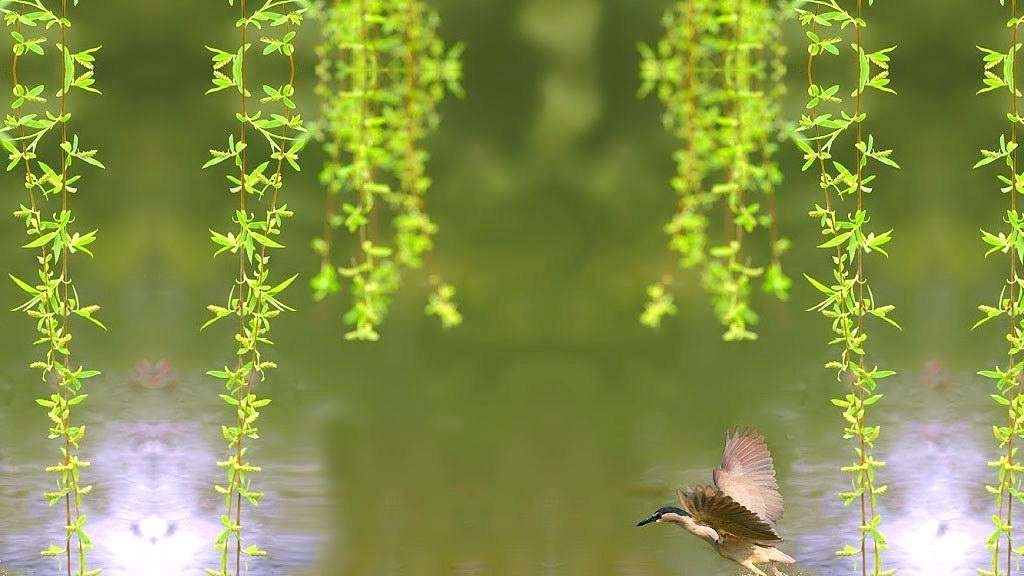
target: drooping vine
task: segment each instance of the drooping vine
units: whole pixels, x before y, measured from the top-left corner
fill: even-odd
[[[447,47],[438,34],[440,18],[421,0],[334,0],[320,5],[318,11],[322,25],[322,41],[318,49],[318,94],[322,101],[322,117],[317,129],[327,159],[319,177],[327,195],[322,236],[312,242],[321,260],[320,273],[310,281],[317,301],[340,291],[344,279],[353,299],[344,321],[349,325],[346,340],[376,341],[405,269],[431,268],[430,280],[434,287],[425,312],[438,317],[445,328],[461,324],[461,315],[454,300],[455,289],[441,279],[429,257],[438,228],[426,211],[424,196],[432,184],[425,168],[430,157],[422,143],[439,125],[438,106],[448,92],[461,96],[461,45]],[[355,238],[356,254],[350,262],[338,262],[336,232],[340,227]],[[390,213],[391,222],[381,222]],[[390,229],[392,241],[384,236]]]
[[[80,191],[82,175],[76,171],[84,163],[102,169],[95,150],[82,150],[78,134],[72,134],[71,95],[83,92],[100,93],[94,86],[95,55],[99,46],[75,52],[71,43],[72,20],[67,0],[48,2],[41,0],[13,0],[1,9],[13,43],[11,69],[13,99],[2,132],[3,147],[8,153],[7,171],[23,170],[27,197],[14,213],[14,217],[24,222],[27,242],[23,247],[35,252],[36,275],[27,281],[12,274],[9,278],[30,297],[14,309],[25,314],[35,323],[38,336],[35,343],[46,350],[33,364],[45,385],[56,387],[52,394],[35,402],[47,410],[50,422],[49,438],[59,443],[59,460],[45,468],[54,478],[54,488],[43,495],[51,506],[63,504],[63,538],[40,552],[46,557],[61,558],[62,572],[84,576],[98,574],[101,569],[88,567],[88,552],[92,547],[82,510],[84,497],[93,489],[82,480],[89,461],[82,459],[81,444],[85,437],[85,425],[75,425],[77,408],[88,398],[83,384],[100,373],[72,363],[74,318],[83,319],[106,330],[93,315],[100,310],[98,304],[84,304],[71,275],[71,258],[77,254],[93,255],[89,247],[96,239],[96,231],[78,233],[71,199]],[[20,67],[27,56],[50,56],[50,63],[42,70],[59,70],[60,86],[54,89],[28,79]]]
[[[62,503],[64,534],[60,542],[51,544],[40,554],[59,559],[60,572],[85,576],[99,574],[101,569],[88,567],[88,553],[92,546],[83,511],[83,499],[93,488],[82,480],[90,462],[82,459],[81,446],[87,427],[76,423],[77,407],[89,397],[84,391],[85,381],[100,374],[75,363],[72,358],[74,319],[84,319],[104,329],[103,324],[94,317],[100,306],[85,304],[71,276],[71,258],[77,254],[93,255],[89,247],[97,238],[97,231],[79,232],[71,201],[80,191],[82,175],[76,171],[84,164],[103,169],[96,150],[82,149],[78,135],[72,133],[71,95],[83,92],[99,94],[94,78],[95,56],[100,47],[77,51],[72,48],[69,1],[13,0],[0,9],[14,43],[11,70],[13,97],[0,139],[9,156],[8,171],[23,171],[26,197],[13,215],[24,223],[27,240],[23,247],[35,253],[36,277],[26,280],[10,273],[15,284],[28,295],[28,300],[15,307],[34,321],[38,335],[35,343],[46,351],[30,366],[39,371],[43,383],[56,390],[35,402],[47,410],[50,423],[49,438],[59,443],[60,459],[45,469],[54,477],[55,487],[43,495],[52,507]],[[52,57],[49,65],[36,72],[46,78],[50,70],[59,70],[60,85],[55,89],[30,79],[21,66],[23,59],[30,56]]]
[[[787,68],[784,62],[788,52],[783,33],[783,22],[788,18],[788,5],[777,5],[773,11],[768,0],[761,0],[765,5],[761,13],[764,21],[758,25],[764,28],[764,43],[761,47],[761,64],[764,68],[759,78],[761,97],[757,102],[761,106],[758,111],[764,128],[760,133],[760,138],[755,176],[757,187],[764,196],[767,207],[766,221],[769,233],[770,261],[766,268],[762,290],[782,301],[788,301],[792,281],[784,271],[782,258],[790,250],[791,241],[781,234],[778,219],[777,191],[783,180],[783,175],[775,158],[779,148],[779,139],[775,137],[788,129],[782,117],[782,101],[787,92],[786,83]]]
[[[665,317],[678,312],[670,287],[675,283],[675,269],[698,269],[728,341],[754,340],[758,317],[751,306],[752,284],[763,277],[763,290],[785,301],[790,283],[783,270],[781,260],[789,241],[779,236],[774,195],[782,176],[773,159],[780,129],[778,100],[784,91],[781,37],[782,8],[769,0],[686,0],[678,2],[665,16],[666,37],[653,49],[641,44],[641,96],[655,91],[666,108],[663,123],[682,143],[676,154],[677,173],[671,184],[677,195],[676,213],[664,228],[674,263],[660,281],[648,287],[648,300],[640,322],[657,328]],[[769,230],[769,267],[756,265],[750,238],[760,227]],[[711,235],[715,210],[723,211],[724,232],[718,240]],[[768,209],[751,197],[754,192],[760,192]]]
[[[228,457],[217,465],[225,471],[225,483],[215,485],[216,492],[224,497],[225,512],[220,518],[222,529],[214,545],[219,553],[219,565],[206,571],[213,576],[242,576],[244,569],[242,555],[255,559],[268,553],[257,544],[245,544],[243,505],[258,506],[263,494],[253,484],[253,476],[262,470],[248,458],[249,444],[259,437],[257,422],[261,410],[272,401],[256,393],[257,384],[265,383],[275,363],[265,357],[273,318],[290,309],[279,297],[297,277],[273,278],[271,252],[285,247],[279,241],[284,221],[293,215],[281,198],[286,172],[299,170],[298,157],[308,138],[294,100],[296,70],[294,41],[308,7],[303,0],[265,0],[258,8],[250,9],[248,0],[227,0],[239,10],[236,23],[240,36],[238,47],[232,50],[208,48],[212,55],[213,85],[206,93],[225,93],[238,97],[237,130],[229,136],[226,150],[213,149],[204,169],[223,163],[231,167],[226,176],[229,192],[239,198],[232,220],[237,229],[223,233],[211,230],[211,240],[217,248],[215,255],[227,253],[237,256],[237,273],[224,305],[207,307],[213,315],[203,328],[232,316],[237,322],[234,338],[237,348],[233,365],[207,372],[210,376],[223,381],[227,393],[219,396],[230,409],[233,421],[221,427]],[[260,84],[258,102],[251,93],[250,54],[257,49],[265,56],[284,62],[285,74],[276,82]]]
[[[1017,164],[1018,130],[1024,119],[1019,112],[1020,92],[1016,84],[1016,59],[1021,46],[1018,40],[1022,20],[1018,14],[1018,0],[1009,0],[1008,45],[1003,51],[979,47],[983,56],[984,78],[979,94],[992,93],[1008,96],[1006,117],[1009,124],[1008,133],[1001,134],[997,150],[983,150],[975,168],[999,162],[1005,163],[1006,171],[998,175],[1001,191],[1009,196],[1004,229],[997,234],[982,230],[982,240],[988,249],[986,256],[999,253],[1009,255],[1008,277],[995,303],[978,307],[984,316],[974,324],[975,328],[991,320],[1004,317],[1008,320],[1006,338],[1008,345],[1006,366],[983,371],[978,374],[996,381],[997,394],[992,394],[993,401],[1006,410],[1006,426],[993,426],[993,432],[1002,453],[1001,457],[988,464],[997,470],[996,484],[986,487],[994,497],[996,511],[992,517],[994,527],[987,540],[987,547],[991,554],[990,569],[979,569],[979,573],[994,576],[1013,574],[1012,556],[1022,553],[1021,547],[1014,548],[1013,502],[1022,498],[1020,491],[1020,465],[1017,460],[1015,440],[1024,436],[1024,398],[1020,393],[1022,368],[1021,352],[1024,347],[1024,325],[1021,318],[1023,284],[1019,275],[1020,259],[1024,257],[1024,215],[1018,209],[1017,195],[1024,190],[1024,183]],[[1006,0],[1000,0],[1000,6],[1007,6]],[[1001,564],[1005,553],[1005,569]]]
[[[876,319],[900,328],[890,316],[895,307],[878,303],[866,277],[866,258],[875,253],[887,256],[885,246],[892,240],[892,231],[870,232],[871,216],[865,204],[866,195],[873,192],[876,176],[870,170],[878,164],[898,169],[890,150],[877,149],[873,136],[864,134],[868,116],[864,106],[864,96],[872,92],[895,93],[890,86],[890,55],[895,47],[871,51],[861,43],[864,21],[862,0],[809,0],[797,11],[808,42],[807,77],[809,98],[794,139],[805,156],[804,171],[815,169],[822,195],[809,214],[819,226],[823,241],[818,247],[828,252],[832,267],[831,278],[823,282],[806,275],[811,285],[825,296],[813,309],[829,320],[833,336],[829,343],[839,348],[838,356],[826,365],[836,373],[838,383],[849,384],[849,391],[831,402],[841,410],[845,422],[844,437],[851,441],[856,460],[842,469],[851,479],[851,489],[839,494],[845,505],[858,505],[859,545],[848,544],[836,555],[856,558],[860,573],[876,576],[895,572],[884,568],[883,553],[887,548],[877,507],[878,499],[888,489],[878,481],[878,471],[886,464],[875,458],[875,445],[882,427],[869,424],[871,408],[882,398],[877,382],[895,373],[867,363],[867,320]],[[819,57],[847,55],[856,73],[857,85],[847,93],[839,84],[820,80]]]
[[[752,113],[763,101],[763,95],[754,91],[754,76],[764,70],[752,68],[753,52],[761,46],[760,32],[764,31],[756,17],[760,5],[750,0],[734,0],[725,4],[725,16],[732,24],[733,37],[725,55],[724,83],[729,99],[730,116],[721,119],[724,145],[715,152],[725,156],[726,180],[714,188],[725,197],[730,220],[727,226],[727,242],[711,248],[709,264],[704,279],[705,287],[711,296],[716,313],[726,330],[723,338],[728,341],[754,340],[758,337],[751,329],[759,321],[751,305],[750,295],[752,282],[763,275],[763,268],[751,264],[747,237],[758,225],[760,204],[748,201],[753,181],[752,148],[761,141],[756,132],[764,128],[762,115]]]

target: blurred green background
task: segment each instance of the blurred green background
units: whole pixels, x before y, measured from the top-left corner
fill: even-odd
[[[254,456],[265,465],[270,495],[254,529],[274,559],[253,565],[250,574],[697,575],[737,573],[703,544],[665,526],[639,530],[633,524],[672,500],[673,486],[709,481],[726,427],[746,423],[764,429],[775,453],[789,512],[781,525],[805,574],[841,574],[848,569],[831,554],[856,525],[830,494],[844,485],[837,466],[847,458],[839,417],[827,401],[839,387],[825,370],[827,325],[805,310],[815,296],[800,280],[786,306],[760,298],[761,340],[751,345],[726,345],[698,286],[682,284],[679,315],[655,333],[637,323],[645,286],[661,274],[665,259],[661,227],[672,211],[673,138],[662,130],[658,101],[638,101],[637,41],[657,42],[665,0],[436,0],[446,39],[465,41],[465,100],[445,103],[443,127],[432,139],[430,210],[440,226],[437,262],[458,291],[466,323],[447,333],[421,314],[429,285],[411,275],[377,345],[345,344],[340,318],[343,300],[314,305],[305,286],[318,264],[307,244],[320,226],[323,196],[315,179],[321,151],[311,146],[284,197],[295,210],[276,268],[303,275],[289,295],[299,311],[276,322],[274,357],[282,367],[265,389],[273,397]],[[212,260],[207,228],[224,226],[234,207],[218,172],[198,169],[232,126],[234,99],[205,96],[209,65],[205,45],[234,45],[233,11],[223,2],[84,2],[75,12],[75,46],[104,44],[97,71],[103,98],[74,98],[75,128],[88,147],[99,147],[108,170],[88,174],[73,204],[82,226],[101,229],[95,261],[75,264],[75,276],[86,298],[102,303],[109,334],[79,329],[76,354],[106,374],[94,383],[85,417],[94,430],[84,449],[93,459],[96,552],[114,574],[194,574],[209,561],[212,538],[204,539],[218,508],[212,493],[220,417],[217,383],[201,375],[232,356],[226,330],[198,334],[206,303],[220,303],[233,274],[229,260]],[[1005,202],[990,174],[971,171],[979,146],[992,147],[1004,125],[1005,98],[974,96],[981,73],[976,44],[1004,47],[1006,13],[996,1],[936,0],[926,3],[882,1],[868,11],[867,46],[899,45],[892,72],[899,97],[869,97],[870,129],[882,147],[894,147],[903,171],[883,173],[869,201],[877,229],[895,228],[891,257],[868,268],[880,299],[896,304],[903,334],[879,326],[872,335],[872,360],[899,371],[876,413],[888,430],[881,444],[893,490],[885,506],[894,560],[904,574],[970,574],[979,562],[991,507],[982,487],[990,454],[989,424],[1000,419],[975,373],[1004,358],[999,327],[970,334],[977,304],[995,299],[1006,271],[1005,258],[984,259],[978,228],[998,228]],[[51,573],[35,558],[44,532],[60,528],[38,499],[47,452],[45,414],[32,403],[42,388],[30,371],[32,328],[23,317],[8,313],[0,326],[0,528],[0,565],[29,574]],[[791,275],[828,273],[807,209],[818,195],[813,176],[799,173],[799,153],[785,145],[786,182],[780,192],[780,224],[796,245],[787,262]],[[18,221],[0,227],[2,269],[27,276],[32,266]],[[175,385],[152,391],[135,385],[138,361],[163,358],[173,366]],[[794,23],[788,31],[792,49],[790,118],[802,109],[802,37]],[[309,24],[299,78],[304,115],[315,118],[311,49],[317,31]],[[6,176],[3,187],[7,209],[14,210],[23,193],[16,176]],[[6,308],[20,296],[14,286],[0,288]]]

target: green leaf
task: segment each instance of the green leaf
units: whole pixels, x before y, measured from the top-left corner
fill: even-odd
[[[250,236],[259,243],[264,246],[272,248],[284,248],[284,246],[278,243],[272,239],[259,233],[250,230],[249,233]]]
[[[11,280],[20,288],[27,293],[34,296],[40,293],[38,290],[21,280],[17,277],[9,273],[8,275]]]
[[[836,247],[841,245],[847,242],[854,233],[852,230],[848,232],[842,233],[835,236],[829,240],[817,246],[819,248],[823,249]]]
[[[59,232],[55,231],[43,235],[31,242],[22,246],[24,248],[36,248],[44,246],[48,244],[55,238],[56,238]]]

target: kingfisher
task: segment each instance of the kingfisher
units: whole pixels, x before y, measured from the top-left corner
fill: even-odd
[[[638,527],[654,523],[673,523],[710,544],[723,558],[734,561],[756,576],[768,576],[758,565],[768,567],[774,576],[786,576],[776,565],[794,565],[796,560],[776,548],[784,540],[779,536],[776,524],[783,514],[784,504],[777,483],[773,459],[763,435],[753,428],[731,430],[727,433],[721,466],[713,471],[713,485],[699,486],[676,491],[680,507],[662,507],[648,518],[638,523]]]

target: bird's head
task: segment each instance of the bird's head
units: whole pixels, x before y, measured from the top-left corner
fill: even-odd
[[[664,521],[673,522],[679,522],[682,518],[691,516],[690,514],[680,508],[672,507],[664,507],[659,509],[652,515],[648,518],[638,523],[636,527],[641,527],[652,523],[656,523]]]

